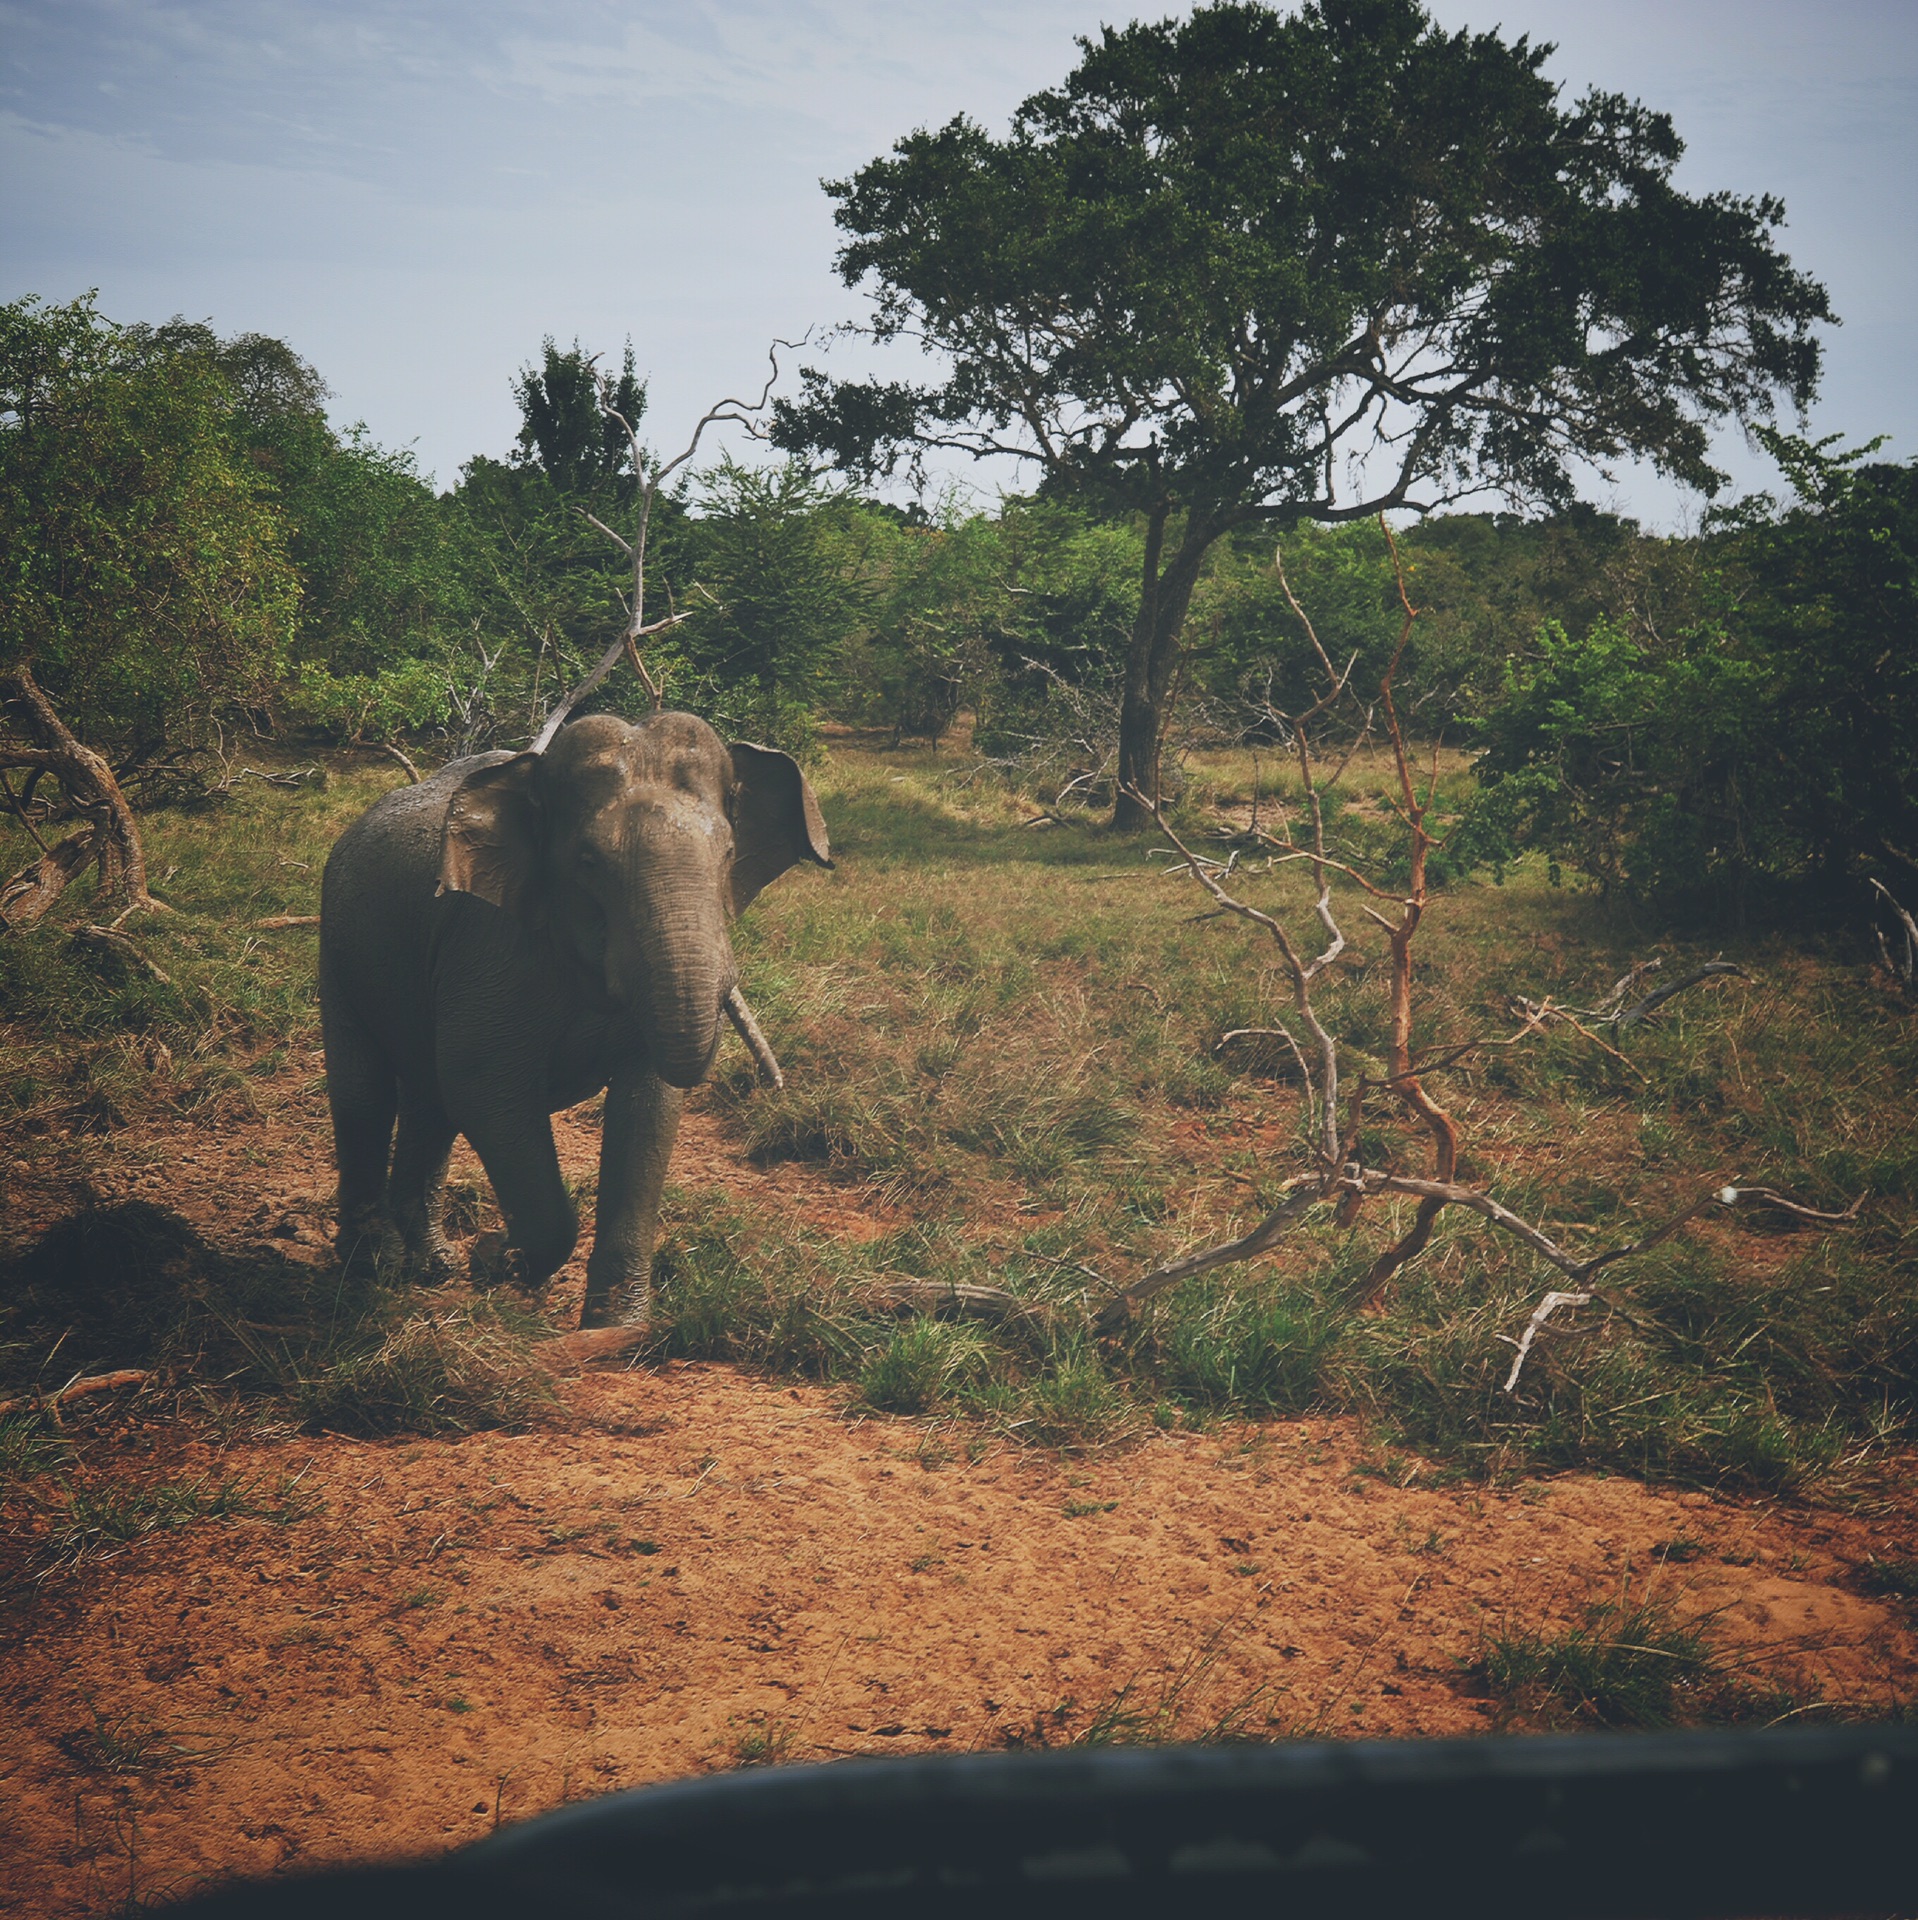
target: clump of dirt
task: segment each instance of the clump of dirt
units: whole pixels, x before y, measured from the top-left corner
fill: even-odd
[[[263,1310],[279,1316],[312,1288],[313,1270],[286,1259],[268,1242],[235,1254],[222,1251],[177,1212],[138,1198],[89,1204],[50,1226],[31,1245],[0,1262],[0,1310],[13,1366],[6,1370],[10,1380],[54,1346],[69,1372],[92,1364],[141,1365],[164,1359],[236,1358],[242,1354],[248,1317]]]

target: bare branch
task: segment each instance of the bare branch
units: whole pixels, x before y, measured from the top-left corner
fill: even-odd
[[[76,928],[72,937],[78,943],[114,954],[130,962],[160,985],[172,985],[171,978],[124,933],[118,927],[89,924]]]
[[[0,791],[3,791],[10,808],[39,849],[42,855],[46,855],[50,850],[13,790],[4,765],[0,763]]]
[[[1288,605],[1301,623],[1328,678],[1333,684],[1329,698],[1336,698],[1343,690],[1357,656],[1348,665],[1343,675],[1336,672],[1311,620],[1297,599],[1284,569],[1282,546],[1275,544],[1274,555],[1275,571]]]
[[[530,752],[543,753],[576,706],[598,687],[624,656],[630,643],[628,634],[623,633],[611,645],[588,675],[562,700],[552,709],[531,744]]]
[[[1293,1191],[1249,1233],[1230,1243],[1185,1256],[1158,1267],[1113,1295],[1094,1316],[1094,1330],[1106,1335],[1116,1331],[1144,1302],[1202,1271],[1259,1257],[1277,1245],[1324,1198],[1319,1180],[1309,1177],[1293,1184]]]
[[[0,1416],[30,1408],[44,1410],[57,1419],[57,1408],[67,1401],[145,1384],[153,1376],[149,1370],[122,1369],[96,1375],[76,1377],[52,1394],[30,1394],[0,1400]]]
[[[1746,1202],[1762,1204],[1815,1224],[1847,1225],[1857,1217],[1864,1195],[1842,1214],[1811,1209],[1767,1187],[1724,1186],[1708,1192],[1639,1238],[1583,1259],[1565,1250],[1538,1228],[1481,1191],[1461,1185],[1361,1168],[1348,1178],[1367,1192],[1394,1192],[1473,1210],[1526,1244],[1574,1282],[1581,1285],[1608,1266],[1657,1247],[1714,1204],[1730,1208]]]
[[[422,783],[422,777],[416,765],[397,744],[390,742],[381,742],[379,750],[397,762],[408,776],[410,783],[417,785]]]
[[[606,376],[601,376],[600,404],[602,415],[616,422],[627,436],[639,491],[637,529],[634,538],[628,539],[585,508],[576,508],[581,517],[610,539],[632,563],[633,581],[626,630],[583,680],[549,712],[529,750],[541,754],[582,700],[602,683],[622,657],[629,659],[658,711],[664,702],[663,676],[656,679],[639,658],[638,643],[690,616],[676,612],[649,626],[645,620],[645,567],[650,519],[660,483],[694,457],[707,428],[732,423],[758,438],[757,416],[763,412],[779,376],[778,350],[802,348],[809,335],[796,342],[775,340],[769,350],[769,373],[758,399],[750,402],[731,397],[722,399],[701,416],[686,447],[670,460],[650,467],[634,424],[611,404]]]
[[[1511,1342],[1517,1349],[1510,1371],[1500,1390],[1509,1395],[1514,1392],[1524,1365],[1537,1338],[1553,1314],[1563,1308],[1574,1308],[1592,1303],[1595,1297],[1591,1292],[1550,1291],[1543,1298],[1518,1339]]]
[[[97,828],[88,824],[63,839],[0,885],[0,931],[20,931],[40,921],[53,908],[75,876],[97,857]]]
[[[1638,1023],[1658,1008],[1688,989],[1710,978],[1732,976],[1749,980],[1751,976],[1741,967],[1731,962],[1713,961],[1701,965],[1685,976],[1654,991],[1615,1018],[1613,1024],[1619,1032]]]
[[[1900,959],[1894,959],[1882,929],[1875,929],[1879,948],[1887,968],[1895,980],[1910,991],[1918,977],[1918,922],[1877,878],[1872,877],[1869,884],[1885,901],[1896,917],[1903,935],[1903,951]]]
[[[999,1288],[975,1284],[892,1276],[878,1283],[870,1293],[874,1304],[888,1311],[977,1318],[1001,1324],[1023,1321],[1047,1322],[1052,1317],[1043,1308]]]
[[[582,518],[608,537],[619,549],[630,557],[634,554],[633,545],[586,508],[575,508]],[[624,419],[608,407],[607,413],[625,425]]]
[[[1320,1021],[1311,1003],[1311,984],[1317,975],[1343,948],[1343,938],[1331,918],[1323,887],[1321,891],[1322,918],[1333,933],[1333,945],[1310,964],[1302,960],[1280,921],[1228,893],[1207,869],[1207,863],[1184,843],[1165,818],[1161,803],[1129,787],[1131,795],[1150,811],[1156,823],[1182,856],[1196,879],[1223,909],[1265,928],[1279,948],[1292,982],[1294,1007],[1320,1054],[1319,1120],[1323,1157],[1328,1171],[1338,1164],[1338,1128],[1339,1064],[1336,1042]]]

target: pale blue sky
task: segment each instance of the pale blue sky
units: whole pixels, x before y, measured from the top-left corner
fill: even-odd
[[[103,311],[125,320],[185,315],[286,336],[332,384],[339,420],[364,419],[382,443],[411,446],[444,485],[471,452],[504,453],[516,422],[507,382],[547,333],[613,349],[629,334],[652,388],[654,437],[673,442],[718,394],[758,385],[766,343],[858,312],[830,271],[834,234],[819,177],[846,174],[910,129],[965,112],[997,129],[1020,98],[1070,69],[1074,34],[1160,8],[1064,0],[540,0],[0,0],[0,298],[99,289]],[[1827,283],[1846,325],[1832,335],[1816,432],[1893,434],[1892,454],[1918,454],[1918,395],[1909,318],[1918,299],[1918,0],[1435,0],[1440,20],[1557,41],[1556,78],[1628,92],[1672,113],[1690,148],[1680,176],[1688,189],[1779,193],[1789,208],[1788,252]],[[1669,525],[1687,502],[1643,475],[1590,492]],[[1735,442],[1721,451],[1747,485],[1767,482],[1767,465]]]

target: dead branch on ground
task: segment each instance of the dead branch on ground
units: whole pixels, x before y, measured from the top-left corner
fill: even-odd
[[[137,824],[108,760],[68,730],[25,663],[0,678],[0,703],[24,739],[0,739],[0,770],[19,768],[55,779],[88,824],[49,851],[36,831],[33,836],[43,849],[40,859],[0,886],[0,932],[24,929],[44,917],[79,872],[90,862],[98,869],[98,898],[120,913],[168,910],[148,891],[145,856]],[[23,821],[26,813],[8,784],[8,796]]]
[[[1002,1289],[967,1283],[930,1280],[894,1275],[876,1284],[869,1295],[874,1305],[886,1311],[937,1316],[977,1318],[1004,1325],[1022,1321],[1046,1322],[1050,1317],[1043,1308]]]
[[[152,1376],[148,1370],[122,1369],[101,1374],[76,1377],[51,1394],[27,1394],[0,1400],[0,1417],[25,1410],[43,1411],[59,1425],[58,1408],[67,1401],[145,1384]]]
[[[75,928],[72,937],[76,943],[116,957],[130,964],[161,985],[171,985],[171,978],[118,927],[89,924]]]
[[[1596,1008],[1566,1007],[1548,997],[1537,1001],[1516,993],[1509,998],[1513,1011],[1535,1026],[1557,1021],[1568,1025],[1630,1067],[1624,1055],[1582,1023],[1589,1021],[1610,1029],[1614,1040],[1686,991],[1711,979],[1733,977],[1749,981],[1752,976],[1737,964],[1718,960],[1702,963],[1685,974],[1634,1000],[1633,996],[1646,979],[1663,968],[1663,958],[1655,957],[1635,964]]]

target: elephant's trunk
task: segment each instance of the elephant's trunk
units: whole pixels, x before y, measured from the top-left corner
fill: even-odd
[[[722,1006],[735,981],[733,957],[724,927],[701,924],[702,916],[687,916],[685,923],[663,914],[648,930],[648,936],[629,943],[614,941],[608,953],[608,987],[616,1001],[632,1010],[656,1073],[672,1087],[691,1088],[706,1078],[716,1056],[722,1032]]]

